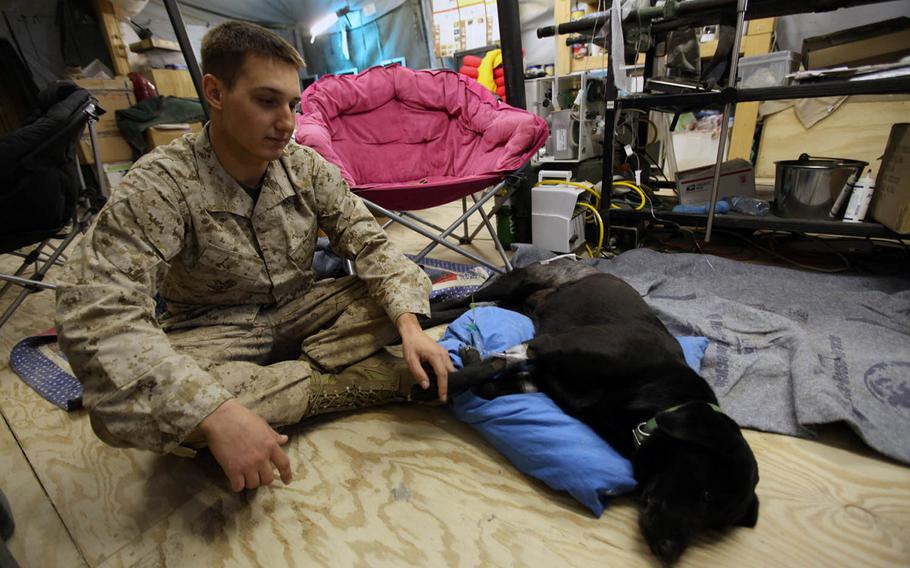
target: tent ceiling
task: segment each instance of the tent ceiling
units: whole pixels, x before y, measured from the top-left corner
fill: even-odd
[[[365,16],[364,22],[377,17],[402,4],[405,0],[309,0],[305,1],[287,0],[177,0],[181,10],[196,9],[203,13],[214,13],[223,17],[250,21],[277,26],[291,26],[298,24],[305,28],[327,13],[337,10],[346,5],[350,6],[352,10],[373,11],[372,16]]]

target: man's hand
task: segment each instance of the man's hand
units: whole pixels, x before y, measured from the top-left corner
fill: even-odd
[[[291,481],[292,476],[289,459],[280,446],[288,442],[288,437],[275,431],[260,417],[235,400],[230,398],[199,424],[199,430],[205,438],[212,453],[228,478],[232,491],[239,492],[244,488],[251,489],[270,484],[274,480],[273,465],[278,468],[282,480],[286,485]]]
[[[404,357],[412,375],[425,390],[429,387],[429,379],[421,364],[425,362],[432,368],[437,380],[440,401],[445,402],[447,395],[447,383],[448,373],[455,370],[446,350],[424,332],[421,328],[415,315],[411,313],[406,313],[399,316],[395,322],[401,337]]]

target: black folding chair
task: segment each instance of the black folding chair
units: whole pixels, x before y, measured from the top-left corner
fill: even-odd
[[[14,275],[0,273],[0,279],[7,282],[0,291],[1,299],[13,285],[21,287],[21,292],[0,317],[0,328],[6,323],[30,293],[57,287],[53,283],[44,282],[45,275],[55,265],[62,264],[64,252],[80,232],[84,231],[105,200],[101,187],[104,180],[94,126],[103,111],[87,91],[70,82],[59,82],[46,87],[38,96],[40,110],[36,118],[0,140],[0,254],[16,255],[25,259]],[[88,188],[76,156],[76,147],[87,124],[89,130],[98,183],[97,188]],[[31,245],[38,245],[25,253],[20,250]]]

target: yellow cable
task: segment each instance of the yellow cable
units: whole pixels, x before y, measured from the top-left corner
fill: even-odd
[[[594,205],[582,202],[577,203],[577,205],[589,210],[590,214],[586,214],[585,221],[590,221],[589,215],[597,222],[599,230],[599,236],[596,250],[592,252],[586,243],[586,249],[593,258],[599,257],[602,250],[604,238],[604,224],[598,210],[601,196],[592,186],[577,182],[562,180],[550,179],[539,181],[534,187],[545,185],[565,185],[579,188],[594,195],[595,199]],[[643,209],[647,202],[647,196],[641,188],[630,181],[621,180],[612,182],[614,186],[618,185],[632,189],[641,197],[641,203],[635,207],[635,211]],[[611,202],[611,209],[620,209],[619,205]]]
[[[595,197],[595,206],[599,206],[600,195],[592,186],[581,183],[561,180],[552,180],[546,179],[538,182],[534,187],[537,187],[541,185],[566,185],[580,188],[594,195]]]
[[[614,181],[613,184],[615,186],[627,187],[637,192],[641,200],[640,204],[633,209],[638,211],[643,209],[647,202],[647,198],[642,188],[635,184],[631,182],[623,180],[618,181]]]
[[[597,222],[599,227],[599,235],[598,244],[596,250],[596,256],[592,254],[592,257],[599,257],[602,249],[604,238],[604,225],[601,217],[597,209],[593,206],[586,203],[580,202],[576,205],[590,210]]]

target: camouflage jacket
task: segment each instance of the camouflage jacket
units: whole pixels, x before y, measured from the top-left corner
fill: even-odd
[[[166,443],[150,449],[167,452],[231,395],[195,362],[171,348],[164,330],[183,325],[216,324],[252,324],[262,306],[283,304],[314,286],[312,263],[319,228],[329,236],[333,250],[353,261],[357,273],[392,320],[406,312],[428,315],[430,282],[424,273],[395,249],[362,202],[350,192],[337,170],[309,148],[290,143],[281,158],[269,164],[257,202],[222,168],[204,131],[196,135],[188,135],[141,158],[128,172],[68,260],[57,293],[57,322],[60,344],[84,387],[84,401],[89,410],[105,399],[140,392],[147,400],[135,402],[154,417]],[[161,318],[155,317],[155,292],[165,299],[167,311]]]

